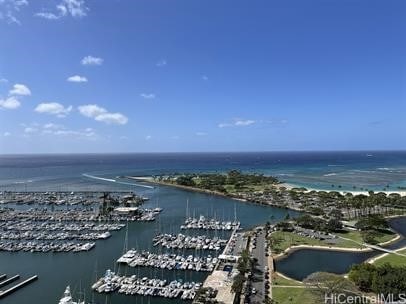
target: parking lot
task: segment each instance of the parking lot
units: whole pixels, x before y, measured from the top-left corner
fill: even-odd
[[[265,283],[268,282],[268,278],[266,275],[268,267],[268,259],[266,255],[266,234],[264,230],[258,232],[252,237],[251,246],[252,251],[251,254],[253,258],[257,261],[249,281],[249,303],[263,303],[265,296],[267,292],[265,287]]]

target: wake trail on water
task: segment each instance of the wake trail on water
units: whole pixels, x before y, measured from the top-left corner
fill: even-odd
[[[114,179],[104,178],[92,175],[85,173],[83,173],[82,176],[92,179],[100,180],[110,182],[119,184],[135,186],[142,187],[150,189],[154,189],[154,187],[152,186],[131,183],[118,181]]]

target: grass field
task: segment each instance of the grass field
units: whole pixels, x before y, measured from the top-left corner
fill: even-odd
[[[374,265],[378,266],[388,263],[394,266],[406,266],[406,257],[394,254],[389,254],[384,257],[375,261],[374,264]],[[404,251],[400,251],[399,253],[406,255],[406,250],[402,250]]]
[[[278,253],[283,251],[287,249],[288,247],[298,245],[309,245],[328,246],[325,242],[307,237],[301,236],[295,233],[282,231],[277,231],[272,233],[272,237],[275,241],[273,242],[272,249],[275,253]]]
[[[300,282],[293,280],[287,279],[278,275],[275,275],[272,280],[272,284],[274,285],[281,286],[302,286],[304,285]]]
[[[353,242],[346,240],[340,240],[340,245],[338,246],[347,247],[357,247],[357,246],[355,242],[362,243],[364,242],[361,232],[357,231],[348,231],[350,232],[336,233],[337,236],[339,236],[355,241]],[[384,233],[382,232],[376,232],[376,235],[374,239],[375,239],[376,243],[381,243],[389,241],[393,239],[396,235],[389,231]]]
[[[272,233],[272,237],[277,241],[273,242],[272,248],[275,253],[281,252],[287,249],[288,247],[298,245],[323,246],[328,247],[355,248],[363,248],[357,243],[362,243],[363,241],[362,237],[360,232],[356,231],[345,232],[335,234],[337,235],[348,239],[349,240],[341,239],[337,239],[335,245],[322,240],[318,240],[309,237],[301,236],[293,232],[277,231]],[[390,233],[383,233],[378,236],[377,240],[379,243],[388,241],[394,238],[396,234]]]
[[[312,294],[312,291],[306,288],[283,287],[279,288],[277,287],[272,289],[273,299],[279,304],[312,304],[319,303],[318,299]]]

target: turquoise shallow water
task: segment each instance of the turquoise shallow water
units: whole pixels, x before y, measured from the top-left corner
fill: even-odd
[[[92,189],[96,184],[81,175],[85,173],[98,176],[113,177],[120,175],[145,175],[201,171],[222,172],[234,169],[257,172],[278,176],[281,180],[300,185],[331,190],[332,189],[351,190],[365,188],[372,190],[382,190],[385,186],[390,190],[397,190],[401,187],[406,187],[406,151],[384,152],[363,151],[359,152],[268,152],[246,153],[194,153],[144,154],[105,154],[69,155],[0,156],[0,189],[20,190],[53,189],[57,190]],[[104,184],[100,187],[118,187],[120,186]]]

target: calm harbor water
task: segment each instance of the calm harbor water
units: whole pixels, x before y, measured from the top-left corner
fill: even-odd
[[[186,200],[189,199],[190,212],[227,219],[233,219],[235,206],[237,211],[237,216],[244,229],[270,221],[275,222],[285,217],[288,210],[239,202],[225,198],[160,186],[149,189],[138,185],[134,181],[119,177],[130,175],[139,176],[185,172],[208,171],[212,172],[236,169],[259,172],[276,175],[289,182],[310,186],[330,188],[332,183],[339,183],[351,189],[356,180],[358,187],[380,188],[388,184],[393,188],[406,185],[406,152],[331,152],[327,153],[219,153],[90,155],[4,156],[0,156],[0,190],[27,191],[103,191],[132,190],[151,199],[144,207],[154,207],[158,205],[164,209],[156,223],[130,223],[129,228],[129,247],[154,251],[151,240],[158,231],[177,233],[186,213]],[[125,231],[121,230],[105,241],[98,241],[95,249],[84,253],[37,254],[20,252],[16,253],[0,252],[0,273],[19,274],[24,278],[37,273],[40,280],[1,300],[4,304],[47,303],[56,303],[69,283],[76,294],[80,289],[85,291],[88,300],[94,296],[97,303],[166,303],[165,299],[125,296],[116,294],[106,297],[91,293],[90,286],[107,268],[116,269],[115,261],[123,252]],[[335,272],[344,272],[351,264],[366,258],[349,252],[348,256],[330,252],[321,254],[311,251],[298,251],[290,256],[285,265],[295,271],[298,277],[310,271],[329,270],[332,265],[339,264],[341,268]],[[158,271],[144,268],[139,274],[170,279],[179,278],[188,281],[202,281],[207,274],[203,273]],[[121,267],[120,272],[138,274],[138,269]],[[88,177],[88,175],[116,180],[106,181]],[[282,271],[289,275],[291,270],[287,269]],[[292,217],[296,212],[290,212]]]
[[[2,303],[18,304],[28,303],[34,299],[36,303],[56,303],[68,283],[76,292],[80,288],[86,292],[88,300],[93,295],[98,303],[105,303],[105,296],[91,293],[90,286],[95,281],[96,269],[99,276],[108,268],[113,270],[117,267],[114,262],[123,252],[125,233],[124,229],[118,232],[113,232],[113,236],[105,241],[98,241],[94,250],[83,253],[27,253],[23,252],[13,253],[0,252],[0,273],[17,274],[26,277],[36,273],[40,276],[38,281],[3,299]],[[129,223],[129,230],[128,247],[153,251],[159,250],[152,246],[151,240],[158,231],[170,233],[178,233],[180,225],[184,221],[186,213],[186,200],[189,199],[189,207],[190,213],[212,215],[226,219],[234,219],[234,208],[236,208],[238,218],[245,229],[269,221],[274,222],[286,217],[287,210],[238,202],[225,198],[198,193],[188,192],[173,188],[160,186],[153,189],[138,188],[140,194],[148,196],[151,200],[144,207],[155,207],[158,203],[164,210],[159,217],[159,221],[151,223]],[[187,271],[174,272],[148,269],[141,269],[140,275],[166,278],[171,280],[176,278],[188,281],[203,281],[207,274]],[[146,298],[113,294],[107,298],[107,303],[140,303],[147,302]],[[121,267],[121,273],[138,274],[137,268],[127,268]],[[165,299],[151,298],[149,303],[165,303]],[[180,253],[193,254],[193,250]],[[291,216],[295,216],[295,212],[288,211]],[[173,300],[173,303],[182,302]]]

